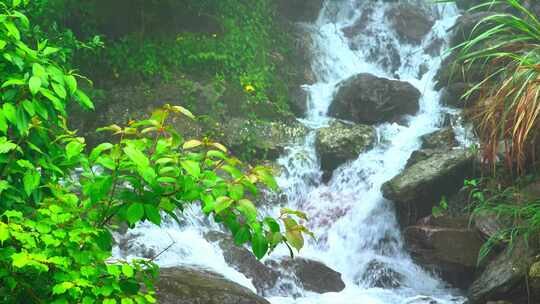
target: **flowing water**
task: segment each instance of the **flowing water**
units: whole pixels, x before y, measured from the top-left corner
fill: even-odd
[[[379,187],[403,169],[411,153],[420,147],[420,136],[438,129],[447,110],[439,104],[439,95],[433,88],[433,78],[441,62],[441,55],[437,48],[446,44],[447,31],[454,23],[458,13],[453,5],[436,5],[427,0],[408,1],[435,21],[432,29],[419,45],[401,43],[386,16],[396,3],[365,0],[327,0],[316,23],[305,26],[312,39],[313,69],[317,83],[305,87],[309,94],[308,111],[301,121],[312,130],[301,145],[289,147],[278,163],[285,169],[277,181],[287,198],[289,208],[302,210],[310,215],[309,227],[317,236],[317,240],[308,242],[299,255],[321,261],[341,273],[347,288],[339,293],[316,294],[302,290],[301,285],[285,290],[276,290],[268,300],[274,304],[300,303],[319,304],[348,304],[463,303],[464,299],[448,288],[440,279],[417,266],[404,249],[392,204],[382,197]],[[404,124],[388,123],[377,126],[378,143],[374,148],[336,170],[328,183],[322,183],[320,166],[314,146],[316,129],[328,125],[327,111],[339,82],[361,72],[410,82],[421,91],[420,110],[415,116],[407,117]],[[220,228],[193,209],[188,211],[190,222],[180,227],[171,223],[160,228],[144,224],[129,233],[137,237],[130,238],[127,252],[116,248],[116,255],[125,258],[143,255],[152,256],[171,245],[156,261],[161,265],[194,264],[217,271],[232,280],[254,290],[250,280],[227,265],[218,246],[203,239],[203,233]],[[270,258],[289,254],[285,248],[279,248]],[[379,288],[381,281],[389,282],[394,288]],[[349,27],[357,29],[354,35],[345,35]],[[276,214],[277,210],[267,211]]]

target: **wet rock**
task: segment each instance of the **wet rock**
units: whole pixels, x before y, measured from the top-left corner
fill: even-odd
[[[473,162],[474,156],[464,149],[455,149],[457,150],[439,151],[434,152],[426,158],[420,160],[406,168],[402,172],[392,179],[384,184],[381,189],[384,197],[395,202],[398,212],[400,223],[404,225],[417,222],[417,220],[430,214],[433,206],[440,201],[441,197],[450,195],[457,192],[461,187],[464,180],[472,175]]]
[[[361,73],[351,77],[339,84],[339,88],[332,104],[329,109],[329,115],[338,118],[365,124],[372,124],[391,121],[395,121],[407,114],[415,114],[419,108],[419,99],[421,95],[420,91],[410,84],[406,82],[377,77],[373,75],[365,73]]]
[[[341,278],[341,274],[332,269],[320,262],[313,260],[297,257],[293,259],[285,258],[278,260],[269,260],[265,263],[273,269],[279,269],[280,272],[292,272],[305,289],[311,291],[319,293],[334,292],[339,292],[345,288],[345,284]]]
[[[482,245],[483,241],[475,230],[469,227],[468,217],[451,217],[446,215],[438,217],[430,216],[419,221],[416,225],[407,227],[404,231],[404,237],[408,248],[417,262],[426,268],[438,272],[443,279],[457,287],[466,288],[472,281],[479,252]]]
[[[284,17],[291,21],[296,22],[315,22],[322,8],[323,4],[323,0],[308,0],[310,1],[302,0],[278,0],[277,4],[279,15]]]
[[[298,117],[302,117],[306,114],[308,105],[308,93],[304,88],[300,87],[294,89],[292,89],[290,95],[290,101],[291,109]]]
[[[364,274],[363,273],[362,280],[364,282],[368,282],[368,286],[371,287],[385,288],[386,289],[399,288],[403,279],[403,275],[395,271],[383,262],[375,260],[369,263]]]
[[[433,149],[419,149],[421,150],[417,150],[412,153],[408,160],[405,168],[408,168],[417,163],[428,159],[434,155],[438,153],[440,153],[441,152]]]
[[[157,296],[159,303],[168,304],[266,304],[270,304],[267,300],[258,296],[249,289],[227,279],[218,274],[202,269],[184,267],[160,268],[160,276],[157,285]]]
[[[490,300],[496,300],[508,298],[512,298],[511,294],[523,294],[524,290],[518,290],[525,286],[525,279],[534,254],[533,248],[527,245],[524,240],[517,240],[512,248],[508,248],[497,256],[487,264],[484,271],[477,277],[468,290],[468,296],[471,304],[482,304]]]
[[[452,127],[447,127],[425,135],[421,137],[422,145],[422,149],[449,149],[458,145],[456,138],[455,133]]]
[[[531,293],[531,297],[538,302],[540,302],[540,262],[534,262],[530,267],[528,273],[528,282]]]
[[[472,88],[474,84],[482,80],[488,73],[485,66],[481,63],[475,63],[471,66],[467,68],[467,72],[463,72],[464,67],[456,64],[454,62],[458,56],[458,51],[453,51],[443,62],[436,76],[436,89],[443,89],[441,99],[443,104],[455,107],[462,108],[473,103],[477,99],[478,95],[474,94],[464,99],[463,100],[462,95]],[[456,46],[469,39],[474,28],[481,20],[491,14],[487,12],[469,13],[467,12],[458,18],[455,25],[452,29],[451,36],[451,47]]]
[[[327,127],[319,129],[316,138],[316,149],[321,161],[321,166],[324,173],[323,179],[327,180],[335,169],[347,161],[357,158],[359,154],[372,147],[376,140],[376,133],[373,127],[365,125],[355,125],[335,120]]]
[[[296,120],[287,123],[283,122],[276,122],[256,121],[232,118],[222,126],[223,143],[238,155],[245,152],[252,153],[258,158],[266,159],[270,160],[275,159],[281,155],[286,147],[292,144],[297,143],[303,139],[307,133],[307,128]]]
[[[417,7],[410,4],[401,4],[395,7],[394,7],[387,12],[387,17],[390,21],[400,40],[408,43],[415,44],[421,43],[423,39],[429,32],[435,22],[430,17]]]
[[[506,225],[503,220],[494,212],[488,211],[487,210],[476,214],[473,217],[476,228],[481,232],[483,236],[487,239],[495,235],[495,234],[508,226],[506,222]]]
[[[225,261],[232,267],[250,279],[257,290],[258,294],[265,295],[266,291],[274,287],[278,279],[279,273],[266,266],[255,257],[252,252],[245,248],[234,244],[234,240],[226,234],[217,231],[213,231],[205,234],[205,238],[209,241],[213,242],[217,242],[219,246],[223,251]]]

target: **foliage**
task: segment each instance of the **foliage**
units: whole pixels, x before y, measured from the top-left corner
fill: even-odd
[[[282,242],[299,250],[303,244],[303,234],[309,232],[294,219],[306,217],[303,213],[284,209],[279,219],[261,218],[252,202],[245,197],[247,192],[256,196],[260,182],[274,189],[277,185],[267,168],[247,166],[230,156],[222,145],[208,140],[184,140],[167,122],[172,119],[191,119],[193,114],[181,107],[168,105],[156,111],[149,119],[130,123],[124,127],[113,125],[99,130],[112,132],[118,139],[113,143],[103,143],[86,153],[85,140],[66,127],[66,105],[73,100],[88,110],[93,108],[92,102],[79,87],[75,71],[65,69],[66,63],[62,49],[36,37],[27,18],[22,12],[30,0],[13,0],[0,2],[0,83],[0,302],[5,303],[155,303],[154,283],[158,270],[152,260],[116,261],[111,258],[113,239],[110,231],[119,225],[133,227],[143,220],[159,225],[165,215],[178,219],[175,214],[188,204],[199,204],[205,213],[212,216],[231,230],[237,244],[249,243],[258,259]]]
[[[504,186],[496,182],[493,179],[485,178],[478,180],[474,179],[465,181],[465,186],[469,188],[472,204],[471,208],[472,210],[471,217],[472,221],[476,218],[484,216],[494,216],[502,226],[495,234],[489,237],[480,250],[479,254],[478,263],[482,262],[489,254],[495,248],[503,245],[512,248],[517,239],[522,238],[528,241],[530,237],[537,235],[540,230],[540,199],[531,199],[523,196],[520,192],[519,181],[510,186]]]
[[[456,62],[463,66],[465,71],[478,67],[478,63],[486,70],[485,78],[465,93],[464,98],[477,93],[479,97],[474,106],[473,119],[477,122],[484,158],[494,167],[502,144],[505,151],[505,162],[509,169],[517,169],[517,173],[523,173],[527,163],[533,158],[539,133],[537,128],[540,124],[540,101],[539,97],[540,87],[540,20],[518,0],[489,0],[470,9],[473,10],[495,10],[505,6],[511,9],[501,13],[495,12],[486,16],[475,26],[469,40],[455,47],[460,52]]]
[[[288,110],[287,91],[283,84],[287,80],[279,78],[276,72],[279,54],[287,53],[288,36],[277,32],[274,17],[274,4],[270,1],[261,1],[247,2],[239,0],[228,0],[224,1],[203,1],[195,5],[194,0],[182,7],[172,6],[177,10],[183,10],[185,14],[199,14],[197,19],[185,22],[187,31],[180,28],[178,33],[164,33],[151,35],[142,35],[140,30],[127,33],[117,39],[108,41],[108,47],[100,50],[98,56],[81,62],[86,69],[98,74],[105,69],[105,75],[98,76],[114,75],[119,80],[171,78],[178,73],[184,73],[209,79],[218,78],[232,84],[245,94],[247,102],[254,103],[271,102],[284,111]],[[204,28],[199,31],[189,31],[190,21],[195,24],[216,23],[208,28]]]

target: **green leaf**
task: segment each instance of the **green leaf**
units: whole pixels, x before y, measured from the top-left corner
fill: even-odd
[[[122,273],[128,278],[129,278],[133,277],[134,273],[134,270],[132,266],[128,264],[122,264]]]
[[[33,191],[37,189],[40,183],[41,176],[40,176],[39,172],[35,171],[27,171],[23,176],[23,184],[25,193],[29,196],[31,195]]]
[[[8,129],[8,125],[4,114],[3,111],[0,110],[0,131],[5,134],[6,134]]]
[[[161,216],[159,212],[159,209],[153,205],[149,204],[145,204],[144,206],[145,212],[146,217],[153,223],[159,226],[161,222]]]
[[[129,223],[132,225],[139,221],[143,218],[144,214],[144,208],[143,204],[139,203],[132,203],[127,210],[126,217]]]
[[[273,175],[266,169],[262,169],[257,171],[257,175],[262,182],[272,190],[274,191],[278,190],[278,186],[276,181]]]
[[[124,298],[122,299],[121,300],[121,304],[134,304],[134,301],[132,299],[128,298]]]
[[[0,50],[3,50],[7,44],[5,40],[0,40]]]
[[[56,284],[53,288],[53,294],[57,295],[65,293],[67,290],[75,286],[74,285],[74,284],[70,282],[61,282],[63,283]]]
[[[268,243],[266,239],[263,235],[259,233],[255,233],[252,238],[252,248],[253,252],[258,259],[262,259],[264,257],[268,250]]]
[[[20,79],[9,79],[3,83],[1,87],[2,88],[4,88],[10,86],[21,86],[26,84],[26,82],[24,80]]]
[[[8,31],[8,34],[13,37],[17,40],[20,40],[20,33],[16,26],[11,22],[4,22],[6,21],[2,22]]]
[[[33,75],[39,78],[47,74],[44,68],[39,63],[35,63],[32,65],[32,69]]]
[[[285,235],[288,243],[294,247],[295,249],[299,250],[303,247],[304,243],[304,239],[302,234],[301,231],[294,229],[290,230],[287,230]]]
[[[237,246],[240,246],[245,243],[251,239],[251,235],[249,227],[246,224],[239,229],[238,230],[234,236],[234,241]]]
[[[123,149],[123,150],[131,161],[136,165],[140,167],[148,167],[149,165],[149,161],[147,157],[139,150],[132,146],[128,146]]]
[[[4,245],[2,243],[10,238],[10,234],[7,225],[1,222],[0,223],[0,244]]]
[[[112,250],[113,242],[113,238],[109,230],[105,229],[101,231],[100,231],[95,239],[96,243],[100,249],[107,252],[108,251]]]
[[[29,81],[29,88],[32,95],[35,95],[40,90],[42,83],[40,78],[36,76],[32,76]]]
[[[70,92],[70,94],[74,95],[77,91],[77,82],[76,78],[72,75],[65,75],[64,79]]]
[[[92,102],[88,96],[82,91],[81,90],[77,90],[75,93],[75,98],[79,103],[82,106],[87,109],[89,109],[93,110],[94,108],[94,106]]]
[[[95,147],[90,154],[89,159],[92,163],[93,162],[105,151],[109,150],[113,148],[113,145],[110,143],[102,143]]]
[[[249,221],[255,221],[257,216],[257,210],[255,206],[250,200],[246,199],[241,199],[237,204],[236,209],[240,211],[246,218]]]
[[[70,160],[75,157],[81,154],[84,148],[84,144],[83,144],[76,140],[75,140],[68,143],[65,148],[66,150],[66,156],[67,160]]]
[[[10,123],[15,124],[16,124],[17,120],[16,115],[16,109],[12,103],[8,102],[7,102],[3,104],[3,106],[2,110],[5,117]]]
[[[28,100],[24,100],[22,103],[22,105],[23,107],[30,116],[34,116],[36,112],[35,110],[34,103]]]
[[[54,91],[60,98],[65,99],[67,97],[67,93],[64,87],[64,86],[61,85],[53,82],[52,85]]]
[[[233,202],[234,202],[231,198],[224,196],[220,197],[219,196],[216,200],[214,210],[216,214],[218,214],[222,212],[224,210],[230,207]]]
[[[187,173],[194,177],[198,178],[200,175],[201,171],[199,163],[195,161],[189,160],[188,160],[181,161],[181,163],[182,168],[187,171]]]
[[[0,137],[0,154],[4,154],[9,152],[13,150],[18,148],[18,146],[10,141],[7,140],[6,137]]]
[[[22,268],[26,266],[30,261],[29,257],[27,252],[23,251],[24,252],[16,253],[12,254],[11,257],[13,266],[14,266],[18,268]]]
[[[233,184],[229,186],[229,195],[232,199],[237,201],[243,198],[244,196],[244,187],[240,184]]]

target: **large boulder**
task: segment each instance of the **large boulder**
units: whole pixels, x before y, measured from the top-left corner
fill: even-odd
[[[234,240],[228,235],[221,232],[213,231],[205,234],[206,239],[212,242],[216,242],[219,246],[222,249],[225,261],[232,267],[250,279],[257,290],[258,294],[265,295],[267,291],[275,286],[279,276],[278,272],[266,266],[255,257],[252,252],[245,248],[234,244]]]
[[[340,273],[335,271],[322,263],[314,260],[297,257],[293,259],[289,258],[284,258],[277,260],[269,260],[265,263],[274,269],[278,269],[285,277],[289,273],[293,274],[295,279],[299,281],[305,290],[321,293],[332,292],[337,292],[341,291],[345,288],[345,284],[342,279]]]
[[[376,140],[376,130],[371,126],[350,124],[335,120],[326,127],[319,129],[316,138],[316,149],[321,161],[321,167],[324,173],[322,178],[327,180],[335,169],[347,161],[357,158],[359,154],[372,147]]]
[[[435,151],[425,159],[422,159],[406,168],[402,172],[392,179],[384,184],[381,189],[385,198],[395,202],[398,212],[400,223],[404,225],[417,222],[417,220],[430,214],[434,205],[439,202],[443,196],[449,196],[457,192],[461,187],[464,180],[472,175],[473,162],[474,158],[472,154],[466,150],[462,149],[454,149],[456,150],[439,151]]]
[[[410,114],[415,114],[419,108],[419,99],[421,95],[420,91],[407,82],[382,78],[366,73],[360,73],[340,83],[333,102],[329,109],[329,115],[338,118],[365,124],[372,124],[399,120],[403,115]]]
[[[388,11],[386,16],[390,21],[400,40],[412,44],[420,44],[424,38],[430,31],[434,23],[433,19],[417,7],[407,3],[395,6]]]
[[[159,303],[168,304],[270,304],[268,301],[252,292],[251,290],[227,279],[220,275],[206,270],[186,267],[160,268],[160,276],[157,285],[157,296]]]
[[[421,265],[440,274],[441,278],[459,288],[466,288],[472,281],[478,256],[483,242],[478,233],[469,226],[468,216],[457,217],[444,216],[438,217],[430,216],[418,222],[416,225],[407,227],[404,231],[404,237],[408,248],[417,262]]]
[[[521,239],[514,242],[513,246],[508,248],[486,264],[484,271],[477,277],[468,290],[468,296],[471,304],[484,304],[487,300],[516,299],[520,294],[524,294],[525,281],[529,267],[533,260],[534,250],[531,246],[526,244],[524,240]]]
[[[308,130],[304,125],[295,120],[288,122],[280,122],[282,121],[271,122],[240,119],[233,118],[221,125],[222,133],[222,142],[228,147],[237,155],[244,153],[249,153],[258,158],[270,160],[275,159],[281,155],[287,146],[300,142],[305,136]]]

